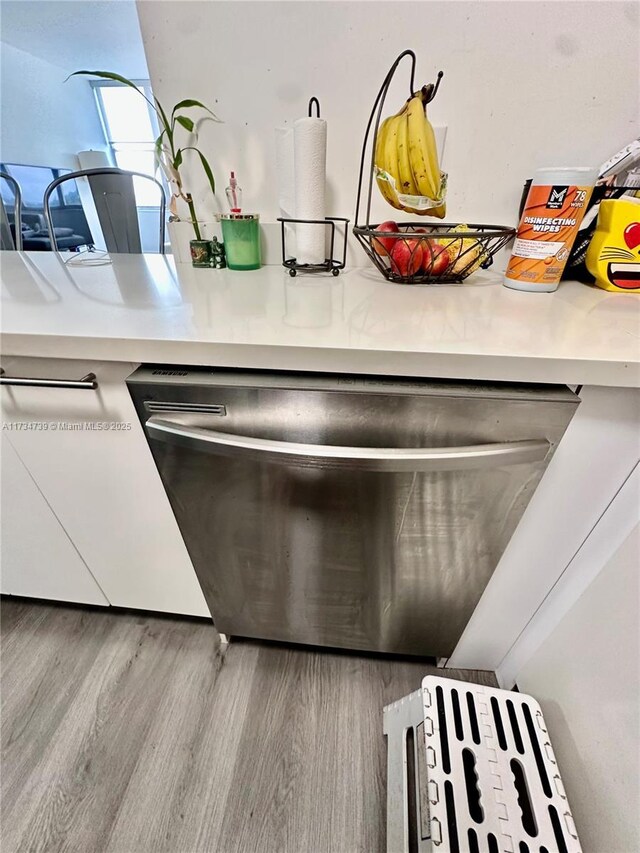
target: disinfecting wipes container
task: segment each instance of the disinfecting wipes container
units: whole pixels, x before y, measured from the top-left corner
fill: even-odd
[[[537,170],[531,185],[519,225],[510,260],[505,275],[504,283],[507,287],[529,291],[549,292],[556,290],[588,203],[598,172],[597,168],[585,167],[551,167]]]

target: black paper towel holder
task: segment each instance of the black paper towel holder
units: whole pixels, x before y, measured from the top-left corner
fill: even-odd
[[[327,217],[323,220],[314,220],[287,218],[279,217],[277,221],[281,223],[282,259],[283,266],[288,268],[290,276],[295,277],[298,271],[312,273],[331,271],[334,276],[339,275],[340,270],[345,268],[346,262],[347,235],[349,219],[341,217]],[[329,256],[322,264],[299,264],[295,257],[287,258],[286,245],[286,224],[313,224],[324,225],[330,229]],[[334,258],[336,222],[344,222],[344,234],[342,260],[338,260]],[[318,98],[314,96],[309,100],[308,109],[308,117],[312,117],[314,104],[316,109],[316,118],[320,118],[320,104]]]
[[[347,236],[349,219],[342,217],[327,217],[323,220],[313,220],[277,217],[281,225],[282,264],[289,270],[289,275],[295,277],[297,272],[316,273],[329,271],[335,276],[339,275],[340,270],[345,268],[346,264]],[[315,264],[304,264],[298,263],[295,257],[287,257],[286,244],[286,224],[305,224],[324,225],[330,229],[329,248],[329,256],[323,263]],[[336,223],[344,223],[344,230],[342,252],[342,258],[337,260],[334,256],[336,238]]]

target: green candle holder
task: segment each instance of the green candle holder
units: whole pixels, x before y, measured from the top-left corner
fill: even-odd
[[[259,214],[220,214],[218,218],[221,223],[227,265],[230,270],[254,270],[261,267],[261,251],[259,221]]]

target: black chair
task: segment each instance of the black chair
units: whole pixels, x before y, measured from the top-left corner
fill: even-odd
[[[157,187],[159,219],[158,230],[158,253],[165,254],[165,232],[166,200],[164,188],[160,182],[146,174],[107,167],[94,169],[81,170],[63,175],[55,179],[47,188],[44,195],[44,212],[49,232],[52,236],[53,250],[58,251],[62,248],[55,232],[50,203],[51,194],[63,183],[81,178],[87,178],[107,251],[117,253],[142,253],[142,243],[134,185],[134,178],[149,181]]]
[[[0,250],[14,250],[21,251],[23,247],[22,240],[22,212],[21,191],[18,182],[11,176],[4,172],[0,172],[0,180],[4,180],[10,187],[14,197],[13,210],[12,212],[7,211],[4,201],[0,194]],[[12,223],[10,216],[14,219]]]

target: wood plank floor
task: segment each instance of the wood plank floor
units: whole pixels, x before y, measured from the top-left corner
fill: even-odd
[[[233,641],[223,658],[217,650],[213,628],[207,623],[4,600],[0,612],[2,716],[2,851],[71,851],[81,853],[304,853],[382,853],[385,848],[385,742],[381,731],[383,705],[417,689],[423,676],[435,670],[429,664]],[[495,684],[492,674],[445,671],[450,675]]]

